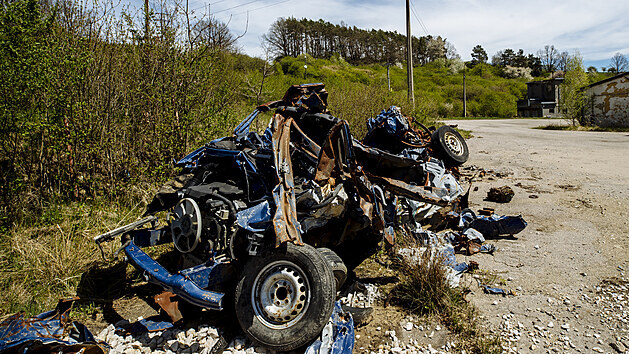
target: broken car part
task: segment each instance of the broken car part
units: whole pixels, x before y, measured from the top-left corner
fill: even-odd
[[[98,243],[120,236],[126,257],[149,280],[181,299],[200,307],[213,310],[223,310],[225,293],[234,293],[236,314],[241,327],[252,340],[273,350],[293,350],[309,343],[321,333],[332,313],[337,289],[341,288],[348,272],[377,251],[380,241],[394,243],[397,203],[407,199],[428,209],[434,205],[459,210],[463,189],[445,167],[461,164],[468,157],[465,141],[450,127],[415,130],[411,117],[404,117],[396,107],[384,112],[370,123],[370,131],[363,143],[352,136],[348,122],[332,116],[327,107],[327,92],[322,84],[291,85],[282,99],[259,106],[234,129],[232,136],[212,140],[176,162],[181,172],[174,181],[161,189],[147,208],[144,219],[97,237]],[[182,261],[175,267],[160,264],[147,255],[142,248],[171,242]],[[272,114],[268,128],[262,134],[251,130],[251,124],[265,112]],[[160,300],[175,321],[179,317],[169,296]],[[154,215],[162,210],[168,213],[165,223],[160,225]],[[445,164],[433,157],[437,154],[447,159]]]
[[[97,354],[103,354],[109,352],[109,346],[103,342],[97,341],[89,330],[81,323],[69,320],[69,314],[72,304],[77,298],[60,300],[55,309],[30,318],[25,318],[24,312],[17,313],[9,317],[0,323],[0,352],[7,353],[21,353],[32,352],[51,353],[55,352]]]

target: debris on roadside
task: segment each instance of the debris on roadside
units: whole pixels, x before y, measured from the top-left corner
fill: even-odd
[[[26,318],[24,312],[17,313],[9,317],[0,323],[0,352],[50,352],[78,352],[90,354],[103,354],[108,352],[110,347],[106,343],[96,340],[90,331],[81,323],[70,320],[69,313],[73,303],[79,298],[61,299],[55,309],[40,314],[34,317]]]
[[[516,293],[512,291],[508,291],[504,289],[495,287],[491,287],[487,285],[480,285],[484,292],[488,294],[500,295],[505,296],[509,295],[516,296]]]
[[[487,201],[499,203],[509,203],[512,199],[515,193],[514,193],[513,189],[508,186],[504,186],[500,187],[493,187],[488,191],[486,199]]]
[[[259,106],[235,128],[232,135],[211,141],[176,162],[181,172],[174,181],[161,188],[148,206],[143,219],[95,237],[97,245],[119,238],[127,260],[145,275],[146,280],[165,289],[154,299],[177,325],[184,321],[178,307],[179,300],[210,310],[223,310],[233,299],[236,320],[253,343],[263,343],[270,350],[289,351],[312,343],[324,353],[336,345],[340,333],[348,336],[339,340],[338,348],[353,346],[353,328],[370,316],[369,308],[378,296],[376,286],[367,284],[337,301],[337,295],[352,270],[377,251],[380,245],[394,246],[399,233],[417,241],[420,247],[398,248],[397,255],[408,263],[439,257],[448,268],[448,283],[457,287],[462,274],[478,267],[477,263],[456,262],[456,254],[495,253],[496,246],[485,243],[486,239],[517,234],[527,226],[522,216],[499,216],[490,208],[481,209],[478,216],[467,207],[472,178],[467,193],[459,181],[463,175],[458,169],[469,157],[467,143],[452,126],[427,127],[402,114],[398,107],[392,106],[367,121],[368,132],[361,142],[352,136],[348,122],[332,116],[327,106],[327,92],[322,84],[291,85],[282,99]],[[153,332],[175,333],[171,323],[143,319],[133,323],[120,323],[122,332],[151,337]],[[142,248],[171,243],[180,261],[174,270],[151,258]],[[261,132],[251,131],[252,124],[260,114],[273,111],[267,130]],[[171,350],[193,347],[173,343],[159,347]],[[157,212],[167,212],[165,223],[158,220]],[[203,348],[210,348],[226,341],[217,339]],[[113,351],[125,351],[128,343]],[[476,175],[486,175],[482,168]]]
[[[354,324],[352,315],[344,310],[341,305],[340,301],[337,301],[332,315],[328,322],[325,326],[319,338],[318,338],[305,349],[305,354],[351,354],[353,351],[355,338],[354,333]]]
[[[322,320],[332,315],[336,293],[343,285],[348,273],[377,251],[380,243],[395,244],[396,208],[405,202],[416,222],[429,217],[434,227],[453,221],[461,207],[467,204],[467,196],[456,178],[458,166],[467,161],[469,153],[465,139],[451,126],[427,127],[402,114],[398,107],[392,106],[367,122],[368,131],[362,142],[353,137],[348,122],[333,116],[327,108],[327,94],[323,84],[291,85],[282,99],[259,106],[235,128],[232,135],[213,140],[189,154],[175,164],[182,170],[176,180],[160,190],[147,208],[144,219],[96,237],[96,244],[120,238],[126,258],[145,275],[149,282],[162,286],[170,295],[160,297],[159,305],[177,322],[182,318],[172,297],[211,310],[223,310],[225,294],[235,293],[235,314],[243,330],[253,341],[264,344],[271,350],[287,351],[303,346],[320,334],[326,323]],[[173,242],[181,260],[174,273],[150,257],[142,248]],[[268,128],[262,133],[251,130],[252,124],[260,114],[273,111]],[[162,211],[168,212],[166,224],[160,224],[155,214]]]

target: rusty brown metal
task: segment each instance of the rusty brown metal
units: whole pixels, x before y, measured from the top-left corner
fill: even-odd
[[[291,241],[297,244],[302,244],[301,234],[297,217],[297,211],[295,197],[292,165],[290,153],[290,138],[293,119],[277,114],[273,116],[272,127],[272,145],[278,183],[275,187],[272,192],[276,207],[276,209],[273,219],[273,224],[276,236],[276,247],[285,242]]]
[[[331,178],[336,178],[342,176],[349,177],[349,167],[344,163],[348,154],[345,147],[347,146],[344,140],[347,139],[343,134],[345,125],[347,125],[347,121],[340,121],[332,127],[326,139],[323,143],[319,156],[319,159],[314,180],[318,182],[324,182]]]
[[[316,84],[310,84],[294,85],[289,88],[282,99],[287,106],[301,106],[308,109],[316,109],[322,112],[327,112],[327,100],[328,94],[324,87],[326,86],[320,82]]]
[[[436,194],[431,191],[437,188],[412,185],[395,179],[372,175],[368,174],[369,178],[375,182],[382,185],[386,189],[395,194],[409,198],[418,201],[441,206],[445,206],[452,203],[441,198]]]
[[[171,319],[174,324],[182,320],[183,317],[178,307],[178,301],[174,293],[167,291],[166,291],[154,296],[154,300],[168,315]]]
[[[297,147],[308,154],[312,157],[316,158],[320,155],[321,147],[309,137],[308,137],[294,120],[292,123],[296,133],[298,134],[302,141],[300,143],[297,138],[291,140],[298,145]]]

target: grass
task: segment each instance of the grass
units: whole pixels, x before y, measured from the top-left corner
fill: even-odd
[[[143,211],[137,206],[145,203],[128,204],[112,202],[105,200],[86,202],[75,202],[48,205],[38,220],[26,218],[22,221],[15,223],[0,233],[0,290],[5,295],[0,303],[0,316],[24,310],[30,316],[53,308],[60,298],[75,296],[79,287],[89,287],[97,284],[88,278],[91,270],[112,268],[111,260],[104,261],[92,237],[134,220]],[[119,242],[111,242],[104,245],[106,255],[110,257],[119,246]]]
[[[403,307],[413,314],[430,317],[435,316],[451,331],[458,336],[460,343],[459,347],[474,353],[497,353],[501,351],[500,341],[499,337],[488,335],[481,326],[478,317],[478,310],[464,298],[469,291],[467,287],[451,288],[447,279],[447,267],[444,263],[442,256],[434,255],[427,251],[420,256],[419,262],[410,262],[406,261],[400,262],[400,281],[396,287],[392,289],[389,297],[394,303]],[[419,244],[413,247],[419,249]]]
[[[552,124],[550,125],[536,127],[533,129],[548,130],[575,131],[585,131],[606,132],[629,132],[629,127],[601,127],[597,126],[563,125],[556,125]]]
[[[561,119],[559,118],[535,117],[513,117],[509,118],[499,117],[471,117],[467,116],[469,117],[450,117],[438,118],[441,120],[488,120],[509,119]]]

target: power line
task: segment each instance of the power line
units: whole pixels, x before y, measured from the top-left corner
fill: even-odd
[[[242,4],[238,5],[225,9],[215,12],[218,13],[230,10],[236,8],[244,6],[255,2],[259,1],[261,0],[252,0],[252,1]],[[194,11],[198,10],[207,6],[211,6],[228,0],[219,0],[202,6],[191,10],[192,11]]]
[[[255,11],[266,8],[284,3],[291,1],[292,0],[284,0],[275,3],[263,6],[253,9],[245,11],[239,12],[240,13],[231,14],[231,16],[236,16],[244,14],[250,12],[248,13]]]
[[[227,11],[240,7],[254,3],[259,1],[261,0],[253,0],[246,3],[234,6],[229,8],[214,12],[213,14],[215,14]]]
[[[413,11],[411,11],[418,23],[422,29],[425,33],[427,35],[429,34],[427,29],[423,22],[418,16],[413,6],[411,9]]]
[[[428,31],[427,28],[421,18],[418,14],[413,2],[411,0],[411,9],[413,14],[420,25],[426,34],[428,35]]]
[[[421,19],[418,15],[416,11],[415,7],[412,1],[411,2],[411,11],[416,19],[418,23],[427,36],[428,35],[429,35],[428,31],[426,27]]]

